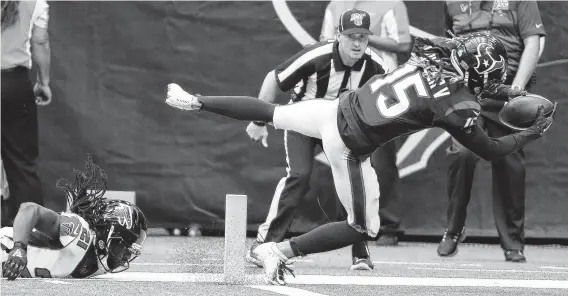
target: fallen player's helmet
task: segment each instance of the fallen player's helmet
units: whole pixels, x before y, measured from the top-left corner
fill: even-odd
[[[457,46],[452,50],[451,57],[452,64],[461,75],[463,75],[465,84],[475,93],[480,93],[487,85],[503,83],[506,78],[506,73],[508,65],[508,58],[506,50],[503,44],[496,38],[492,35],[486,32],[480,32],[454,38],[451,40]]]
[[[102,213],[101,220],[97,223],[96,228],[97,235],[96,244],[97,256],[103,268],[108,272],[115,273],[124,271],[129,268],[129,263],[141,254],[141,250],[145,240],[147,232],[147,222],[145,217],[141,210],[135,205],[123,200],[105,200],[106,204]]]

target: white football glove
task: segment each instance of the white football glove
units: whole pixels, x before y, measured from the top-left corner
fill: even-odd
[[[268,135],[268,131],[266,125],[262,126],[257,125],[253,122],[252,122],[247,126],[246,131],[248,135],[252,140],[256,142],[260,140],[262,144],[264,147],[268,147],[267,140]]]

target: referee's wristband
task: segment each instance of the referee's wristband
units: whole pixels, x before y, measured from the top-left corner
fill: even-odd
[[[253,121],[254,124],[258,126],[265,126],[266,124],[265,122],[259,121]]]

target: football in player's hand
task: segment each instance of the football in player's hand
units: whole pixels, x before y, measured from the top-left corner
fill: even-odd
[[[533,123],[537,116],[537,110],[541,104],[544,108],[544,115],[546,116],[550,115],[554,108],[554,104],[547,99],[541,96],[533,94],[528,94],[526,95],[513,98],[503,107],[499,114],[499,119],[502,123],[511,128],[517,130],[523,130],[530,127]]]

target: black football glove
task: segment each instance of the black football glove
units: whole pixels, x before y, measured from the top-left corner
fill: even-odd
[[[11,252],[9,253],[8,258],[4,263],[3,270],[3,277],[5,277],[9,280],[15,280],[22,272],[26,268],[27,264],[27,247],[24,243],[16,242]]]
[[[538,107],[537,113],[537,117],[534,122],[532,126],[528,129],[537,135],[541,136],[549,129],[553,122],[555,115],[557,107],[557,103],[554,103],[554,106],[552,111],[550,115],[545,117],[544,112],[544,108],[542,105]]]
[[[507,101],[515,97],[527,95],[527,91],[513,88],[509,85],[500,84],[494,83],[489,83],[485,85],[483,90],[480,94],[480,98],[490,99],[494,99],[503,101]]]

